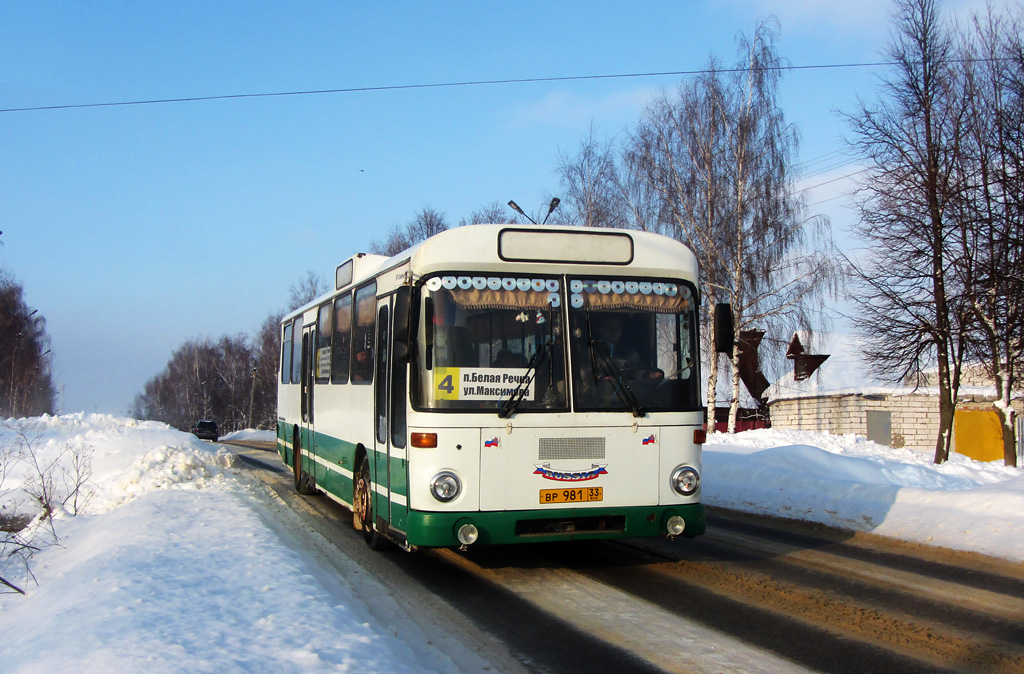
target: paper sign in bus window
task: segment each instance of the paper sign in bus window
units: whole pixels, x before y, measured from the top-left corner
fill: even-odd
[[[507,399],[513,395],[518,396],[521,389],[525,388],[524,400],[534,401],[534,387],[532,382],[527,383],[530,371],[526,368],[498,368],[441,367],[433,369],[434,398],[442,400],[481,401],[497,401]]]
[[[317,350],[317,357],[316,378],[321,379],[325,379],[331,377],[331,350],[328,346],[327,348],[321,348]]]

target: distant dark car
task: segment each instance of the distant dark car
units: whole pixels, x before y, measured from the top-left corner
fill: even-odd
[[[218,432],[216,424],[211,421],[198,421],[193,427],[191,431],[197,438],[215,441],[218,439]]]

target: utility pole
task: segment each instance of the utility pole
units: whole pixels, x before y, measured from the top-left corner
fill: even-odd
[[[254,428],[253,423],[253,415],[255,392],[256,384],[257,366],[259,358],[253,360],[252,369],[252,374],[248,417],[247,428]]]

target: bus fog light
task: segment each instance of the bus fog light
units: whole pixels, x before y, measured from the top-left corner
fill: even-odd
[[[443,503],[447,503],[455,499],[460,494],[462,486],[460,480],[454,473],[447,471],[443,471],[435,476],[431,481],[430,486],[431,494],[439,501]]]
[[[693,495],[699,487],[700,480],[699,475],[695,469],[689,466],[682,465],[676,468],[671,475],[670,482],[672,489],[681,495],[686,496]]]
[[[666,529],[669,536],[678,536],[685,530],[685,520],[681,517],[677,515],[673,515],[668,519]]]
[[[460,526],[458,530],[457,535],[459,542],[464,545],[471,545],[477,541],[479,537],[479,532],[476,526],[470,523],[467,523]]]

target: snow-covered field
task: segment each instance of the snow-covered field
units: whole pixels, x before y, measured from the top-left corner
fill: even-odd
[[[0,575],[27,592],[0,594],[0,672],[268,672],[437,672],[458,670],[439,648],[401,637],[415,627],[382,621],[358,591],[359,576],[327,572],[315,555],[295,547],[268,514],[268,499],[226,449],[158,424],[93,413],[4,421],[0,427],[0,501],[5,519],[37,511],[30,493],[45,487],[55,505],[51,531],[37,523],[33,542],[43,548],[31,558],[31,578],[18,557],[0,558]],[[704,456],[704,500],[711,505],[815,521],[925,543],[975,551],[1024,562],[1024,470],[957,457],[937,467],[924,455],[879,446],[854,437],[772,430],[710,437]],[[71,485],[84,482],[76,499],[64,500]],[[29,461],[29,448],[40,463]],[[50,475],[49,483],[33,476]]]

